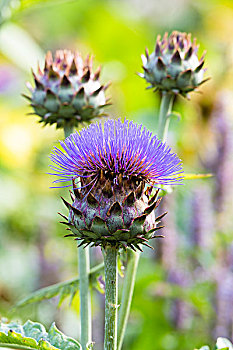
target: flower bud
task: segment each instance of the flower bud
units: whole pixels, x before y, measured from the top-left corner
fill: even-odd
[[[192,35],[175,31],[169,36],[166,32],[162,40],[161,39],[160,34],[157,38],[156,44],[154,52],[150,55],[146,48],[146,56],[142,55],[144,74],[138,74],[142,77],[149,83],[151,88],[155,88],[155,90],[166,91],[185,96],[190,92],[196,89],[208,79],[203,79],[205,69],[203,69],[205,52],[200,59],[197,57],[198,46],[195,39],[191,42],[191,36]]]
[[[33,73],[35,85],[33,88],[28,82],[28,87],[31,92],[31,96],[24,95],[30,102],[35,114],[39,116],[42,123],[47,124],[56,124],[57,129],[63,127],[67,124],[76,127],[81,123],[85,122],[89,122],[94,118],[104,115],[103,110],[107,103],[105,95],[105,91],[108,85],[101,85],[99,81],[100,68],[94,73],[92,69],[92,59],[88,55],[85,62],[78,52],[73,53],[67,50],[60,50],[55,53],[54,60],[50,51],[46,56],[44,69],[42,72],[39,67],[37,74]]]

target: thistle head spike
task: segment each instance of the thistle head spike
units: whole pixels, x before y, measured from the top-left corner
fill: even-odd
[[[145,49],[145,52],[147,60],[149,59],[149,52],[147,46]]]

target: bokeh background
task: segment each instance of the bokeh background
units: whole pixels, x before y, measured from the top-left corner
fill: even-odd
[[[124,349],[179,350],[193,349],[205,344],[213,345],[217,336],[232,338],[233,332],[233,214],[233,164],[232,160],[233,148],[232,126],[233,122],[233,39],[233,2],[229,0],[75,0],[71,1],[47,0],[0,0],[0,269],[0,316],[25,322],[27,318],[42,322],[48,327],[54,319],[58,327],[68,335],[79,338],[79,297],[77,292],[70,306],[68,299],[57,309],[57,298],[21,308],[12,313],[12,308],[17,301],[36,289],[77,276],[77,256],[75,244],[71,239],[64,239],[65,229],[59,222],[58,211],[67,212],[60,201],[60,194],[68,199],[68,190],[50,189],[53,180],[46,174],[49,170],[49,154],[54,145],[65,136],[53,127],[42,128],[37,122],[38,118],[27,114],[32,111],[20,94],[26,92],[25,81],[32,80],[30,69],[36,67],[38,62],[42,65],[46,51],[66,48],[81,51],[83,55],[94,54],[94,66],[102,65],[101,82],[113,82],[107,93],[111,97],[112,105],[106,111],[114,117],[123,116],[143,124],[152,131],[156,131],[160,95],[146,89],[145,81],[137,76],[136,72],[142,71],[140,57],[146,45],[152,52],[157,34],[177,30],[191,32],[200,42],[200,54],[207,48],[206,65],[211,80],[202,86],[200,94],[192,93],[190,101],[177,97],[174,110],[182,114],[181,122],[172,120],[168,142],[183,160],[185,173],[213,173],[213,178],[194,180],[188,180],[171,194],[165,197],[161,209],[169,212],[164,221],[163,233],[166,237],[155,242],[155,251],[145,250],[141,257]],[[94,338],[97,350],[102,348],[103,328],[104,296],[93,288]],[[93,249],[92,264],[102,260],[100,251]]]

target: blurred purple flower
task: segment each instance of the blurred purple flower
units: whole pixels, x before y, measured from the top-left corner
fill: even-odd
[[[169,215],[168,213],[166,220],[166,239],[159,242],[159,247],[161,250],[161,261],[164,268],[169,271],[173,269],[177,264],[177,258],[179,246],[179,233],[177,232],[176,221],[176,206],[177,202],[175,196],[175,192],[163,197],[160,209],[161,215],[163,211],[168,211]]]
[[[172,321],[177,329],[187,329],[191,327],[193,316],[193,311],[189,303],[186,302],[182,297],[180,298],[175,298],[171,305],[170,312],[170,316]],[[173,269],[170,270],[168,276],[168,282],[175,286],[176,285],[184,289],[190,288],[192,281],[189,273],[185,267],[179,264],[175,264]]]
[[[3,94],[7,93],[13,90],[15,90],[15,84],[18,80],[18,77],[16,72],[9,66],[0,66],[0,95]]]
[[[106,121],[103,126],[97,123],[71,135],[61,144],[62,150],[55,148],[51,156],[51,160],[59,166],[50,166],[54,172],[52,175],[56,175],[60,179],[53,181],[56,183],[81,178],[82,188],[88,180],[88,188],[91,183],[93,188],[97,183],[103,171],[105,178],[110,180],[115,188],[122,180],[132,178],[144,181],[151,185],[166,185],[179,184],[182,179],[182,169],[181,162],[175,153],[172,153],[170,148],[145,128],[127,120],[123,122],[119,119]]]
[[[210,186],[202,184],[194,190],[192,201],[192,213],[193,213],[191,225],[192,236],[193,244],[201,249],[210,251],[212,247],[213,242],[214,228],[214,222],[213,203],[211,191]]]
[[[223,214],[221,220],[221,226],[225,231],[227,225],[231,231],[232,224],[231,220],[233,207],[232,204],[233,187],[232,183],[233,161],[232,163],[233,142],[232,133],[233,129],[232,116],[232,103],[231,103],[233,95],[231,91],[221,91],[217,97],[216,105],[214,106],[212,126],[212,131],[215,137],[216,147],[210,170],[216,174],[216,184],[215,203],[216,211]],[[228,223],[226,226],[226,220]]]

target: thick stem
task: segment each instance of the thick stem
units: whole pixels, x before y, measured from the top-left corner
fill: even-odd
[[[122,299],[120,308],[119,321],[118,346],[117,350],[121,350],[123,342],[127,324],[130,310],[132,298],[135,282],[135,278],[138,264],[140,256],[140,253],[133,254],[129,249],[128,251],[128,263],[126,273],[124,280],[123,291]],[[171,113],[174,100],[174,94],[169,92],[163,92],[160,108],[158,128],[157,136],[163,141],[166,141],[170,120],[171,119],[166,117]]]
[[[80,297],[81,321],[81,340],[82,350],[86,350],[88,344],[92,342],[92,331],[91,308],[91,299],[89,285],[90,262],[89,253],[89,248],[78,247],[78,258],[79,280]],[[64,127],[64,131],[65,137],[67,137],[74,132],[74,127],[67,123]]]
[[[158,138],[162,140],[163,142],[166,141],[167,137],[168,130],[170,121],[170,118],[167,116],[171,113],[174,100],[174,93],[166,92],[164,91],[162,94],[162,98],[161,102],[159,116],[158,133]]]
[[[64,130],[65,138],[66,138],[71,134],[74,132],[74,127],[71,125],[67,123],[67,124],[64,125]]]
[[[91,343],[91,305],[89,285],[90,262],[89,253],[89,248],[78,247],[78,264],[79,270],[80,292],[80,297],[81,319],[81,341],[82,349],[86,349],[88,343]]]
[[[125,331],[126,331],[127,323],[130,311],[130,308],[132,300],[134,288],[137,269],[140,255],[140,252],[135,252],[131,250],[128,250],[128,254],[127,257],[128,259],[127,264],[127,268],[126,273],[124,279],[123,291],[122,296],[122,300],[119,311],[118,328],[118,339],[117,343],[118,345],[118,349],[121,349],[123,342]]]
[[[118,286],[117,263],[117,257],[118,249],[109,245],[104,248],[103,250],[105,269],[105,331],[104,346],[104,350],[117,350],[117,312],[118,304],[117,306],[118,298]]]

